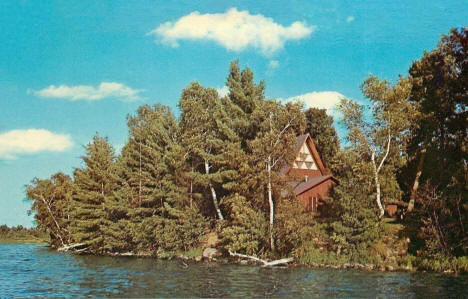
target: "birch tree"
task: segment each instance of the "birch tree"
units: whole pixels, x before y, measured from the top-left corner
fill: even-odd
[[[32,209],[36,212],[35,217],[38,227],[49,232],[51,239],[51,243],[53,247],[65,246],[71,242],[70,238],[69,227],[71,219],[71,201],[74,185],[70,177],[62,173],[58,173],[53,175],[50,179],[41,179],[35,178],[30,184],[26,186],[26,194],[28,199],[33,200]]]
[[[276,193],[277,195],[284,186],[279,170],[294,159],[297,134],[303,131],[305,124],[304,116],[301,111],[303,105],[296,103],[290,103],[283,105],[276,101],[272,100],[266,100],[262,104],[253,114],[253,118],[257,120],[259,130],[256,135],[255,139],[250,142],[249,146],[252,152],[253,164],[257,172],[257,176],[266,193],[268,205],[269,231],[270,247],[272,251],[275,251],[274,229]]]
[[[342,99],[339,105],[339,109],[343,114],[342,122],[348,130],[348,140],[352,149],[370,163],[373,175],[373,184],[375,188],[375,200],[378,210],[379,219],[384,216],[384,204],[382,200],[382,182],[381,178],[383,169],[386,165],[394,168],[403,166],[404,160],[404,151],[406,143],[406,133],[410,126],[413,107],[408,101],[411,85],[407,78],[400,78],[396,84],[392,85],[386,81],[382,81],[376,77],[371,75],[361,85],[362,92],[371,102],[371,111],[365,110],[363,105],[349,99]],[[391,185],[395,193],[394,197],[398,197],[401,192],[397,183],[395,173],[390,171],[386,179],[386,183]]]
[[[237,135],[232,128],[232,120],[226,112],[226,106],[229,102],[220,100],[216,90],[211,88],[205,88],[197,83],[193,83],[183,91],[179,105],[182,111],[181,120],[182,133],[181,141],[185,148],[189,157],[194,166],[194,171],[190,174],[195,184],[202,188],[207,189],[218,220],[224,220],[225,217],[220,206],[220,197],[230,185],[229,182],[235,181],[237,172],[232,163],[233,152],[240,152],[240,141]]]

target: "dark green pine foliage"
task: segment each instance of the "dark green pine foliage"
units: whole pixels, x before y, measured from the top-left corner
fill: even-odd
[[[240,253],[252,255],[260,255],[268,249],[268,224],[264,214],[254,209],[246,199],[238,194],[234,194],[233,196],[226,198],[226,205],[229,211],[228,222],[224,223],[220,231],[220,238],[222,246],[230,251]]]
[[[235,61],[230,64],[229,74],[226,83],[229,89],[228,97],[233,105],[230,114],[236,132],[241,139],[243,148],[247,149],[247,140],[253,140],[256,134],[256,123],[252,118],[252,114],[262,102],[264,99],[264,93],[265,85],[263,81],[258,84],[254,83],[254,74],[248,67],[243,70],[240,70],[238,61]]]
[[[259,197],[258,188],[252,183],[252,179],[256,176],[256,168],[251,166],[255,164],[254,157],[249,142],[255,138],[260,128],[260,120],[254,115],[255,111],[262,107],[264,103],[264,93],[265,85],[263,81],[257,84],[254,80],[254,76],[251,70],[247,68],[240,70],[238,61],[235,61],[230,64],[229,74],[227,78],[226,83],[229,89],[229,93],[227,97],[231,104],[226,106],[226,110],[232,122],[233,129],[240,139],[242,151],[238,155],[238,159],[234,161],[239,174],[239,178],[234,187],[233,192],[245,197],[248,202]],[[254,209],[260,210],[264,207],[258,205],[258,200],[252,203]]]
[[[116,193],[117,201],[128,205],[128,214],[121,218],[121,224],[129,222],[127,229],[133,238],[130,243],[131,250],[156,253],[166,250],[172,250],[178,246],[183,248],[185,244],[173,245],[167,243],[176,240],[181,237],[177,234],[172,238],[168,238],[167,234],[177,232],[173,230],[173,223],[186,216],[182,211],[188,203],[187,182],[181,180],[180,173],[185,168],[186,156],[184,150],[179,143],[179,126],[168,107],[160,105],[151,106],[145,105],[139,108],[136,115],[128,117],[128,122],[130,139],[123,149],[118,162],[119,182],[119,189]],[[203,219],[193,218],[189,221],[203,221]],[[195,242],[187,242],[191,245]]]
[[[113,195],[114,187],[114,181],[113,168],[115,161],[113,149],[106,138],[95,135],[92,141],[86,147],[86,154],[82,157],[85,164],[84,168],[77,168],[74,173],[75,191],[73,195],[73,206],[71,231],[72,237],[76,243],[84,243],[89,247],[88,250],[95,253],[102,253],[106,239],[102,233],[102,229],[106,222],[106,216],[105,203],[107,199]]]
[[[347,150],[341,156],[342,161],[341,165],[342,169],[338,178],[340,183],[334,189],[333,200],[328,204],[327,209],[331,220],[332,218],[337,220],[330,224],[333,229],[331,236],[333,242],[337,249],[338,255],[340,252],[348,255],[356,261],[362,260],[362,255],[366,255],[366,250],[381,237],[381,224],[379,220],[373,192],[373,187],[368,183],[372,177],[372,170],[366,162],[362,161],[361,157],[351,150]]]
[[[197,83],[193,83],[183,91],[179,104],[182,113],[181,118],[182,136],[181,140],[187,152],[193,170],[189,174],[195,186],[202,192],[204,200],[201,207],[210,215],[215,215],[216,219],[224,220],[224,215],[220,202],[223,196],[232,190],[234,182],[239,178],[236,163],[242,156],[239,137],[233,129],[233,122],[227,112],[233,109],[229,101],[219,99],[217,92],[211,88],[205,88]]]
[[[333,124],[333,117],[326,114],[326,109],[310,108],[303,112],[306,118],[307,126],[304,133],[309,133],[314,141],[317,150],[320,154],[322,160],[327,168],[333,170],[338,163],[336,160],[336,156],[340,149],[339,139]]]

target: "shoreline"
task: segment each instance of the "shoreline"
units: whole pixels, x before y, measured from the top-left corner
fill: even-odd
[[[44,240],[28,240],[6,239],[0,239],[0,244],[11,245],[46,245],[51,249],[58,253],[70,253],[76,255],[94,255],[98,257],[142,258],[148,258],[160,260],[173,260],[188,261],[196,263],[216,263],[222,265],[232,264],[237,265],[256,266],[261,267],[261,263],[236,257],[222,255],[218,251],[218,255],[209,257],[193,253],[202,253],[204,249],[200,248],[194,248],[189,255],[179,252],[168,252],[158,256],[148,253],[136,253],[130,252],[118,253],[98,254],[70,251],[62,252],[52,246]],[[275,267],[268,267],[270,268],[303,267],[314,269],[352,270],[358,270],[370,272],[388,272],[437,273],[447,275],[468,275],[468,271],[457,271],[452,269],[448,269],[443,271],[437,271],[429,269],[422,269],[417,266],[406,266],[383,264],[378,265],[374,264],[346,263],[329,264],[325,263],[303,263],[294,261],[283,266]],[[432,259],[431,262],[436,263],[437,259]]]

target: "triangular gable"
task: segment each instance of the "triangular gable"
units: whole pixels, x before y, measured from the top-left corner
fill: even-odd
[[[306,146],[310,153],[316,166],[322,175],[326,175],[329,173],[328,172],[324,166],[319,154],[311,137],[308,133],[298,137],[298,143],[296,149],[296,156],[300,154],[302,149]],[[293,164],[293,168],[295,168],[294,166]]]
[[[305,134],[297,137],[296,154],[296,159],[305,144],[312,157],[313,161],[318,169],[318,170],[322,176],[328,174],[328,172],[324,166],[319,154],[318,153],[314,143],[310,135],[309,134]],[[296,160],[290,164],[284,167],[280,170],[281,174],[286,175],[293,169],[301,169],[297,167]],[[315,171],[312,168],[311,171]]]
[[[304,142],[299,150],[299,153],[297,153],[296,158],[293,164],[292,168],[295,169],[301,169],[318,170],[318,168],[315,160],[306,142]]]

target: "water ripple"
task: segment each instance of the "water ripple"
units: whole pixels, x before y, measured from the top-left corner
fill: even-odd
[[[405,273],[395,272],[389,273],[369,272],[353,270],[337,270],[298,268],[272,269],[235,265],[221,265],[213,263],[196,263],[188,262],[188,268],[181,267],[179,261],[160,261],[151,259],[84,256],[57,253],[42,245],[0,244],[0,298],[62,297],[66,298],[79,297],[269,297],[295,298],[299,297],[318,298],[324,297],[347,298],[353,297],[366,298],[421,298],[446,297],[461,298],[467,296],[468,276],[448,276],[424,273]]]

